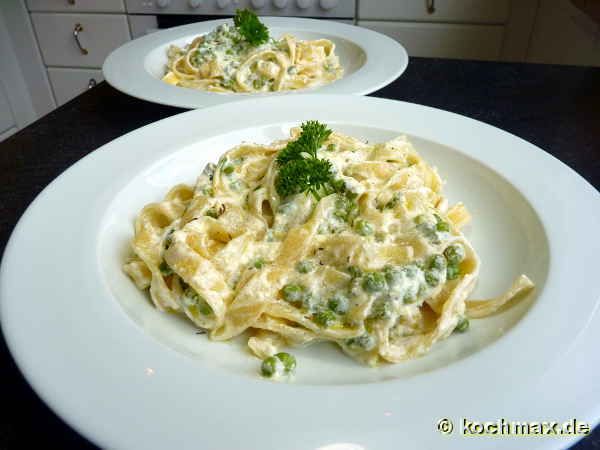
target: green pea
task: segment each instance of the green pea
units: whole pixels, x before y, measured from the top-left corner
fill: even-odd
[[[444,254],[449,264],[457,264],[461,262],[465,257],[465,250],[463,246],[459,244],[453,244],[449,246],[444,250]]]
[[[417,296],[412,292],[411,291],[407,291],[404,296],[403,299],[403,303],[405,304],[409,304],[413,303],[417,300]]]
[[[261,89],[264,85],[264,80],[260,79],[255,79],[253,82],[253,87],[256,89]]]
[[[368,351],[374,348],[375,344],[375,339],[369,334],[367,333],[360,336],[351,338],[345,341],[346,344],[350,349]]]
[[[369,316],[369,317],[375,319],[386,319],[391,317],[393,309],[391,302],[384,299],[380,299],[373,303]]]
[[[197,304],[200,298],[199,294],[192,288],[187,285],[188,284],[184,282],[186,287],[183,294],[186,298],[190,300],[192,304]]]
[[[159,269],[162,275],[164,276],[168,276],[173,274],[174,273],[170,266],[163,260],[159,266]]]
[[[358,206],[354,199],[351,194],[347,192],[346,195],[338,195],[336,200],[335,207],[336,208],[333,214],[336,217],[350,224],[358,214]],[[342,184],[343,184],[343,180],[339,180]]]
[[[425,279],[428,285],[432,287],[438,286],[437,285],[441,282],[439,272],[435,271],[426,271],[425,274]]]
[[[326,148],[328,152],[329,151],[335,151],[337,148],[336,144],[331,143],[329,144],[328,144]]]
[[[447,279],[449,280],[453,280],[459,277],[460,273],[460,267],[456,264],[449,264],[447,268],[446,275]]]
[[[424,214],[423,214],[416,216],[414,219],[415,224],[419,225],[428,223],[428,220],[426,215]]]
[[[384,273],[386,281],[387,282],[389,286],[394,286],[401,282],[402,277],[402,273],[397,269],[390,266],[386,266],[384,269]]]
[[[385,276],[379,272],[373,272],[366,274],[363,278],[362,286],[365,291],[372,293],[382,291],[386,286]]]
[[[273,356],[272,356],[263,360],[263,361],[261,365],[261,374],[265,377],[271,378],[276,372],[277,370],[277,359]]]
[[[395,208],[398,204],[399,202],[399,198],[396,193],[394,195],[391,200],[390,200],[384,205],[384,209],[391,209]]]
[[[327,305],[330,310],[338,314],[346,314],[349,308],[349,302],[347,297],[340,293],[336,293],[333,297],[329,299]]]
[[[274,356],[280,360],[283,364],[284,368],[285,373],[290,373],[294,371],[296,367],[296,360],[294,356],[286,352],[280,352],[274,355]]]
[[[313,319],[319,326],[323,328],[327,328],[333,324],[336,320],[336,316],[334,312],[330,310],[321,310],[313,315]]]
[[[461,333],[466,332],[469,327],[469,322],[468,318],[464,317],[461,317],[458,322],[454,330],[455,331]]]
[[[425,214],[417,216],[414,220],[417,225],[417,229],[430,241],[433,243],[439,243],[439,240],[436,234],[436,225],[432,224]]]
[[[200,313],[204,315],[209,315],[213,313],[211,306],[202,298],[200,298],[197,307]]]
[[[261,269],[266,264],[265,260],[261,257],[260,257],[256,259],[253,264],[253,267],[257,269]]]
[[[294,284],[288,284],[283,287],[282,291],[281,291],[284,299],[289,302],[293,303],[301,302],[306,298],[307,294],[304,287],[300,285]]]
[[[296,266],[296,270],[301,273],[305,274],[308,273],[313,270],[314,267],[312,262],[307,260],[303,260],[305,261],[299,261]]]
[[[436,230],[440,232],[446,232],[450,231],[450,227],[448,222],[444,221],[440,216],[436,214],[435,217],[437,222],[436,225]]]
[[[355,226],[357,233],[363,236],[368,236],[373,234],[374,230],[373,226],[368,222],[362,219],[360,219],[356,221]]]
[[[419,269],[416,265],[410,264],[411,265],[404,266],[402,269],[407,278],[414,278],[417,274],[419,270]]]
[[[432,270],[442,270],[446,267],[446,262],[445,258],[441,255],[433,255],[428,259],[427,266],[428,268]]]
[[[353,279],[356,278],[358,278],[362,276],[362,272],[361,269],[355,266],[348,266],[347,270]]]
[[[220,216],[219,215],[216,209],[217,208],[212,207],[205,212],[205,215],[216,219]]]
[[[230,175],[234,171],[234,167],[231,165],[225,165],[222,170],[226,175]]]

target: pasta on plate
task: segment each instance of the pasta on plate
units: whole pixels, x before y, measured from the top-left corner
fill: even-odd
[[[335,52],[335,44],[328,39],[300,40],[289,34],[284,35],[278,39],[268,37],[268,31],[250,11],[243,11],[236,14],[235,25],[222,24],[208,34],[198,37],[182,48],[172,45],[167,52],[168,61],[163,81],[178,86],[215,92],[228,93],[250,93],[295,90],[323,85],[340,78],[343,74],[343,69]],[[249,22],[265,33],[259,40],[253,34],[249,34],[243,26]]]
[[[519,276],[505,294],[490,300],[469,300],[479,274],[480,260],[461,230],[471,218],[462,202],[450,207],[442,192],[442,181],[435,168],[423,160],[404,135],[385,143],[370,144],[328,129],[325,125],[311,121],[291,130],[291,139],[264,145],[244,143],[226,152],[217,164],[207,164],[193,187],[181,184],[173,187],[162,201],[145,206],[135,220],[135,234],[132,241],[133,255],[123,268],[141,290],[149,289],[150,297],[158,310],[182,313],[198,327],[207,330],[211,340],[226,340],[247,332],[249,349],[262,359],[273,355],[282,347],[304,345],[318,341],[332,341],[353,358],[371,366],[383,361],[394,363],[424,355],[437,342],[468,327],[468,319],[491,315],[513,298],[532,289],[534,284],[524,275]]]

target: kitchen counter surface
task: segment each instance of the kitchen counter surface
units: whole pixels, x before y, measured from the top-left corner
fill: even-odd
[[[372,95],[428,105],[468,116],[502,128],[544,149],[578,172],[598,190],[600,186],[600,68],[593,68],[412,58],[405,74],[393,83]],[[130,97],[115,90],[104,82],[27,127],[0,144],[0,251],[4,250],[8,238],[18,219],[37,194],[67,167],[102,145],[136,128],[183,111],[179,109],[150,103]],[[39,399],[23,379],[9,354],[4,341],[0,339],[0,375],[4,388],[0,421],[0,449],[50,446],[61,449],[94,447],[62,422]],[[590,450],[600,448],[600,426],[592,434],[575,445],[574,450]]]

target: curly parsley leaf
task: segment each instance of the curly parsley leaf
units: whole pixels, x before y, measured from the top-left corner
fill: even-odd
[[[254,12],[248,9],[242,9],[244,10],[237,9],[233,19],[236,27],[241,35],[253,46],[258,46],[268,41],[269,37],[269,30],[258,18]]]
[[[301,125],[302,132],[298,138],[294,141],[289,142],[285,148],[280,152],[277,158],[277,162],[281,165],[293,160],[302,158],[302,153],[305,153],[316,159],[317,155],[317,151],[331,134],[332,130],[328,129],[326,125],[316,121],[307,121]]]
[[[296,140],[288,143],[285,148],[281,150],[277,158],[277,162],[280,168],[275,184],[278,194],[283,197],[304,192],[312,194],[317,200],[324,195],[328,195],[335,192],[340,192],[344,190],[344,183],[340,180],[336,180],[331,162],[326,159],[317,158],[317,152],[331,134],[332,132],[327,126],[317,121],[307,121],[301,125],[302,132]]]
[[[284,165],[280,170],[279,175],[276,181],[276,186],[277,192],[282,196],[286,196],[306,192],[313,194],[318,199],[323,190],[327,192],[331,190],[332,175],[331,168],[331,163],[327,160],[312,158],[306,158],[292,161]]]

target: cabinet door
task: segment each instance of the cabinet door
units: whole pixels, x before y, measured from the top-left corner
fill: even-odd
[[[5,90],[2,80],[0,80],[0,136],[3,136],[9,130],[16,127],[16,122],[7,96]],[[0,141],[2,138],[0,137]]]
[[[399,41],[406,49],[410,56],[436,57],[466,59],[494,60],[499,58],[502,46],[504,31],[504,27],[497,25],[469,25],[398,22],[359,21],[359,25],[387,35]]]
[[[27,6],[30,11],[34,12],[124,12],[125,10],[123,0],[26,0]]]
[[[387,20],[470,23],[494,23],[498,24],[505,23],[508,19],[510,7],[510,0],[376,0],[364,0],[359,2],[359,9],[358,16],[360,20],[378,19]]]
[[[41,51],[46,66],[62,66],[100,68],[110,52],[130,39],[128,23],[125,15],[83,14],[33,13],[31,15]],[[73,36],[76,31],[77,37]]]
[[[101,70],[65,68],[48,68],[48,73],[56,101],[60,106],[78,95],[93,87],[103,79]]]

